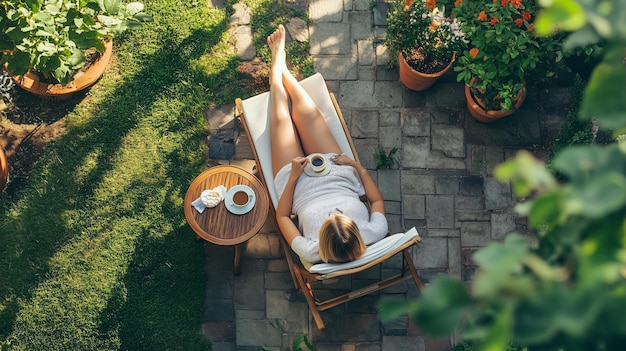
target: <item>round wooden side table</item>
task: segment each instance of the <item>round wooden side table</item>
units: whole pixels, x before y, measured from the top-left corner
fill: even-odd
[[[200,174],[190,185],[187,191],[184,202],[184,211],[187,222],[196,234],[201,238],[214,244],[226,246],[235,246],[234,269],[236,275],[239,271],[239,265],[241,256],[242,244],[257,234],[267,219],[269,208],[269,198],[266,190],[262,183],[251,173],[240,167],[225,165],[212,167]],[[201,214],[193,207],[192,202],[201,196],[202,191],[212,189],[222,184],[227,190],[237,185],[247,185],[254,191],[256,198],[254,206],[249,212],[240,215],[229,212],[223,200],[214,208],[206,208]]]

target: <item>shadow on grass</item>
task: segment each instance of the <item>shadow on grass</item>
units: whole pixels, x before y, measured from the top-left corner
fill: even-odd
[[[187,62],[208,52],[227,27],[222,23],[209,31],[197,30],[181,42],[166,41],[134,77],[103,99],[99,106],[92,107],[97,113],[90,123],[73,128],[53,146],[34,172],[29,187],[20,194],[20,200],[14,204],[2,203],[3,222],[0,231],[0,241],[4,243],[0,249],[0,340],[7,338],[14,345],[51,350],[119,348],[137,350],[172,349],[190,350],[208,348],[197,330],[179,330],[190,325],[198,326],[202,313],[203,282],[201,246],[185,223],[181,202],[188,184],[203,166],[201,116],[194,115],[183,107],[179,116],[161,116],[152,121],[144,120],[144,112],[154,108],[153,104],[181,84],[181,78],[218,80],[219,71],[211,78],[194,71]],[[141,154],[129,168],[143,177],[130,178],[118,169],[117,161],[124,158],[124,150]],[[157,140],[143,140],[131,147],[126,139],[133,130],[151,125]],[[179,147],[169,151],[164,144],[172,137]],[[117,183],[111,184],[110,177],[121,177]]]
[[[75,94],[65,100],[55,101],[43,99],[25,91],[14,85],[10,92],[11,99],[5,109],[0,112],[2,116],[0,123],[0,139],[7,154],[7,160],[9,167],[10,181],[5,191],[10,198],[14,197],[27,183],[34,165],[43,153],[48,139],[62,133],[64,129],[63,119],[85,98],[87,92],[83,91]]]

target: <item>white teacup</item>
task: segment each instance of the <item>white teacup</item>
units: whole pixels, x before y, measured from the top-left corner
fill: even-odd
[[[233,194],[232,201],[234,206],[241,207],[243,207],[249,204],[252,199],[252,195],[248,194],[246,191],[240,190]]]
[[[312,170],[317,173],[324,171],[327,165],[326,158],[321,155],[315,155],[311,157],[310,161]]]

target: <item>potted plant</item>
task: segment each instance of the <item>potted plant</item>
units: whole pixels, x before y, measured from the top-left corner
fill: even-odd
[[[66,87],[72,92],[76,91],[81,82],[72,82],[75,73],[79,71],[88,63],[94,61],[104,54],[104,58],[111,55],[111,40],[126,30],[137,28],[145,21],[152,21],[152,17],[143,12],[144,4],[137,2],[124,4],[119,0],[1,0],[0,5],[0,61],[18,84],[28,90],[35,89],[34,93],[43,96],[48,96],[57,91],[68,95]],[[103,67],[98,69],[100,74],[85,73],[82,75],[92,78],[86,87],[94,83],[104,71]]]
[[[530,76],[546,76],[556,61],[561,42],[556,38],[539,38],[533,34],[533,21],[535,12],[534,1],[528,0],[484,0],[478,1],[456,0],[453,15],[464,23],[462,29],[469,41],[469,50],[465,50],[454,69],[458,73],[457,80],[465,82],[467,103],[471,115],[481,122],[490,122],[509,115],[520,107],[526,95],[526,81]]]
[[[424,90],[428,88],[442,75],[449,69],[455,57],[455,53],[463,49],[466,45],[459,21],[445,17],[444,8],[438,8],[435,0],[394,0],[387,13],[387,35],[384,43],[392,52],[397,53],[400,78],[404,85],[413,90]]]

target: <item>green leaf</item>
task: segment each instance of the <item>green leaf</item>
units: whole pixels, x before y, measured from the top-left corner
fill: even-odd
[[[512,234],[507,236],[504,243],[495,242],[480,250],[474,254],[473,259],[480,267],[480,269],[474,278],[473,286],[473,292],[474,296],[483,300],[487,300],[491,301],[501,299],[504,295],[510,298],[513,296],[525,296],[533,292],[533,283],[529,276],[522,275],[524,267],[524,262],[525,258],[528,254],[528,245],[527,240],[518,234]]]
[[[140,2],[131,2],[126,5],[126,9],[129,15],[133,16],[134,15],[139,13],[144,10],[144,4]]]
[[[75,48],[71,50],[71,55],[66,60],[67,64],[74,70],[79,68],[83,66],[85,62],[85,56],[82,49]]]
[[[37,30],[35,34],[35,36],[46,37],[52,37],[53,35],[53,34],[44,30]]]
[[[52,56],[57,54],[57,47],[53,43],[47,42],[40,42],[37,46],[37,50],[40,54],[42,56]]]
[[[580,215],[590,219],[601,218],[622,207],[626,204],[626,179],[623,174],[613,173],[607,173],[591,179],[586,185],[579,187],[572,187],[565,200],[565,215]]]
[[[473,288],[473,295],[478,299],[493,301],[501,299],[505,297],[510,299],[528,295],[534,292],[534,283],[531,277],[527,275],[514,274],[502,271],[490,272],[479,271],[474,277]]]
[[[414,321],[427,333],[435,337],[447,335],[454,331],[470,303],[470,298],[463,283],[459,281],[446,276],[440,276],[434,280],[432,284],[424,289],[421,296],[412,307],[412,311],[411,315]]]
[[[58,80],[61,85],[67,85],[70,81],[71,80],[73,71],[66,65],[61,65],[51,73],[54,77],[54,78]]]
[[[591,177],[611,172],[626,173],[626,155],[619,150],[616,144],[604,147],[596,146],[586,146],[580,145],[574,146],[570,146],[562,150],[553,158],[552,167],[566,176],[575,184],[583,184]]]
[[[521,262],[528,249],[528,243],[523,237],[517,234],[506,236],[504,243],[495,242],[477,251],[473,256],[473,260],[484,270],[488,272],[500,271],[509,272],[519,272],[521,269]]]
[[[119,13],[120,11],[121,5],[121,1],[119,0],[98,0],[100,6],[102,10],[104,10],[106,13],[114,15]]]
[[[626,67],[621,63],[610,63],[604,62],[596,66],[588,83],[580,110],[580,117],[583,119],[597,118],[601,127],[605,129],[615,129],[626,128],[626,89],[624,89],[624,82],[626,82]]]
[[[626,297],[623,289],[615,289],[608,298],[604,298],[604,303],[603,310],[597,320],[603,321],[598,327],[602,329],[602,332],[606,335],[626,335],[626,323],[623,323],[624,317],[624,311],[626,311]]]
[[[34,23],[36,23],[36,25],[41,26],[41,24],[44,24],[48,26],[54,26],[54,19],[50,14],[46,12],[41,11],[36,13],[33,16]]]
[[[9,55],[4,55],[3,58],[4,60],[6,56],[7,65],[7,69],[16,75],[21,75],[27,72],[30,66],[31,59],[29,54],[21,51],[16,51]]]
[[[586,22],[586,15],[584,9],[577,1],[567,0],[543,0],[539,3],[546,8],[539,12],[535,21],[535,28],[538,35],[543,36],[551,35],[557,29],[562,29],[568,31],[573,31],[582,27]]]
[[[92,32],[83,32],[81,33],[70,33],[70,39],[75,43],[76,47],[85,50],[91,48],[96,48],[101,54],[104,50],[104,45],[101,39],[98,38],[96,33]]]
[[[303,334],[300,334],[294,338],[293,344],[292,346],[292,350],[297,351],[302,351],[306,350],[310,351],[314,351],[315,349],[311,343],[309,341],[307,336]],[[307,349],[303,349],[301,345],[304,344],[306,348]]]
[[[141,22],[153,22],[154,20],[152,16],[146,13],[142,12],[134,14],[134,18]]]
[[[533,274],[543,281],[547,281],[562,280],[564,276],[562,267],[558,266],[554,267],[550,265],[547,261],[543,259],[539,256],[532,253],[527,255],[524,259],[524,264],[527,268],[531,270]]]
[[[496,315],[493,323],[488,330],[485,340],[482,344],[479,349],[485,351],[499,351],[506,350],[510,340],[513,321],[513,309],[507,305]]]
[[[534,200],[532,202],[529,215],[529,223],[531,227],[538,228],[543,225],[553,226],[559,218],[560,210],[560,192],[551,192],[538,197]]]
[[[102,15],[98,15],[97,17],[100,22],[106,27],[113,27],[118,25],[122,23],[122,20],[118,18],[111,16]]]
[[[379,317],[382,322],[386,322],[394,320],[398,318],[408,312],[409,308],[409,303],[405,299],[389,298],[385,298],[380,301],[377,306]]]
[[[588,17],[588,21],[594,28],[598,32],[601,37],[606,38],[611,38],[614,36],[612,27],[611,20],[604,15],[600,15],[596,13],[590,12]],[[605,5],[608,2],[604,1]],[[599,4],[602,5],[602,2]]]
[[[566,39],[563,44],[563,50],[567,52],[572,50],[578,47],[585,47],[598,42],[600,39],[597,33],[593,29],[590,25],[585,25],[584,27],[577,31],[569,35]]]
[[[601,309],[605,294],[601,288],[594,291],[585,290],[583,291],[567,287],[560,283],[543,284],[538,291],[528,300],[521,303],[515,311],[516,315],[515,335],[520,343],[529,345],[550,341],[557,333],[562,332],[575,338],[581,337],[593,325]]]
[[[541,161],[537,160],[530,152],[523,150],[518,153],[516,157],[497,166],[494,170],[495,177],[501,181],[508,181],[512,182],[514,194],[518,197],[523,197],[527,196],[534,190],[544,191],[553,188],[556,184],[554,177]]]
[[[624,240],[626,232],[626,224],[623,211],[619,211],[613,215],[594,222],[591,229],[587,231],[588,236],[582,243],[580,252],[581,254],[577,274],[580,277],[578,281],[579,286],[586,288],[590,288],[594,286],[609,284],[614,284],[623,281],[623,268],[626,261],[626,253]]]

